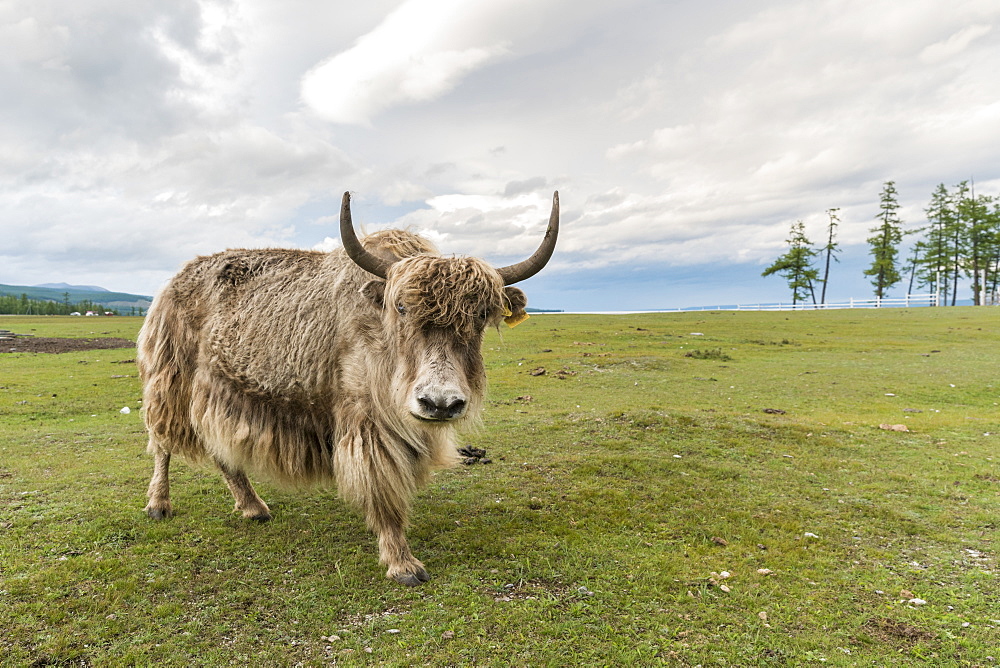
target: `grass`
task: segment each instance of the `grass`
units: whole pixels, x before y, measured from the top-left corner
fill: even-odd
[[[426,586],[409,590],[384,579],[373,538],[331,490],[294,491],[258,484],[276,519],[262,526],[231,514],[232,501],[218,474],[179,463],[173,470],[174,519],[156,524],[141,514],[149,473],[132,350],[0,355],[0,661],[5,665],[612,665],[994,665],[1000,656],[1000,602],[996,581],[996,534],[1000,505],[996,310],[971,307],[783,314],[714,312],[620,316],[539,315],[501,336],[491,332],[484,347],[491,387],[483,430],[465,439],[493,460],[439,473],[416,501],[410,542],[433,576]],[[0,317],[0,327],[45,336],[134,336],[140,320]]]

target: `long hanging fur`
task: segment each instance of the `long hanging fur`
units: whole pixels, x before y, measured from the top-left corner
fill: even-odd
[[[401,532],[384,528],[405,527],[410,500],[435,468],[454,464],[456,424],[475,425],[486,387],[480,349],[484,326],[497,324],[511,309],[523,311],[524,295],[516,288],[505,288],[496,270],[476,258],[442,258],[428,241],[409,232],[393,230],[369,235],[363,242],[370,252],[398,258],[385,282],[375,280],[340,251],[329,253],[293,250],[232,250],[191,260],[156,298],[140,333],[137,360],[144,388],[145,419],[150,436],[149,451],[158,458],[147,511],[169,515],[167,467],[171,453],[195,462],[213,462],[221,468],[238,499],[259,514],[268,512],[241,472],[251,472],[288,485],[336,483],[340,495],[361,510],[380,540],[380,552],[390,576],[412,585],[427,574],[412,556]],[[469,408],[463,420],[432,424],[419,423],[406,411],[407,392],[417,372],[416,361],[428,346],[435,347],[461,370],[469,389]]]

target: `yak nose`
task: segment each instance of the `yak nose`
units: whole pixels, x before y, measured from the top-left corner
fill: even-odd
[[[464,415],[467,403],[464,398],[453,394],[441,395],[422,394],[416,398],[420,409],[420,417],[432,420],[450,420],[458,418]]]

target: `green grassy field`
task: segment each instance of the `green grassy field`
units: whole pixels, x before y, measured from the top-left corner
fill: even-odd
[[[410,544],[433,576],[428,584],[411,590],[384,579],[373,537],[331,490],[294,491],[258,484],[275,517],[271,524],[248,523],[232,513],[232,499],[217,473],[177,463],[172,472],[175,518],[153,523],[141,512],[152,462],[146,454],[133,349],[0,356],[0,662],[4,665],[452,665],[457,666],[700,665],[988,666],[1000,663],[1000,621],[996,545],[1000,506],[997,309],[969,308],[783,313],[698,312],[626,316],[540,315],[485,342],[490,389],[483,430],[464,439],[493,460],[438,473],[415,504]],[[0,317],[0,327],[41,336],[135,336],[140,320]]]

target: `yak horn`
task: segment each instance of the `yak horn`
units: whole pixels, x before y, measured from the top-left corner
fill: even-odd
[[[347,254],[358,266],[382,279],[386,279],[388,271],[394,261],[377,256],[364,248],[355,233],[350,208],[350,193],[346,191],[343,195],[340,222],[340,233],[343,246]]]
[[[539,272],[549,260],[554,250],[558,234],[559,218],[559,201],[558,190],[553,194],[553,204],[547,229],[544,237],[540,245],[533,255],[521,262],[512,265],[501,267],[497,269],[505,285],[510,285],[525,280]]]

